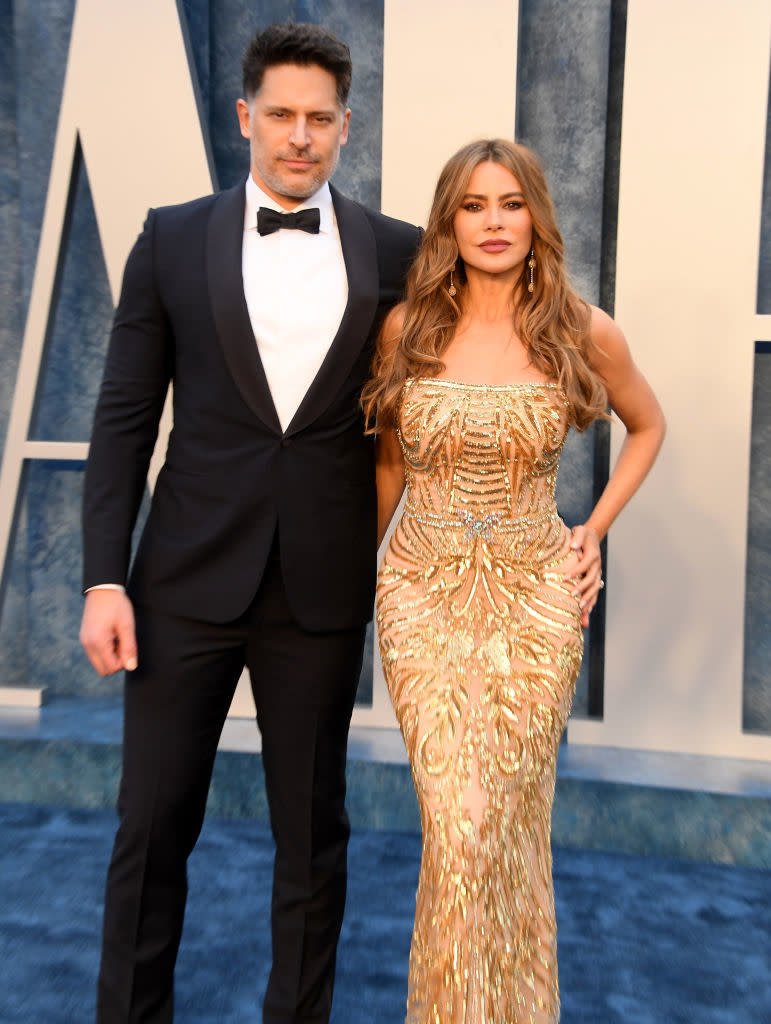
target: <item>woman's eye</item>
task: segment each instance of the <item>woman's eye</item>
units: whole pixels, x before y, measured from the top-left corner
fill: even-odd
[[[470,202],[463,205],[463,209],[470,212],[475,212],[481,209],[480,204],[475,202]]]

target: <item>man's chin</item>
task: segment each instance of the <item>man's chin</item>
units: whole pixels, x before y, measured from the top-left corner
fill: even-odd
[[[293,188],[285,187],[281,193],[285,198],[296,200],[303,200],[307,199],[315,193],[321,185],[314,183],[315,184],[304,187]]]
[[[306,179],[301,181],[293,180],[281,181],[270,185],[275,193],[285,198],[297,201],[307,199],[312,195],[320,188],[324,180],[315,179],[310,181]]]

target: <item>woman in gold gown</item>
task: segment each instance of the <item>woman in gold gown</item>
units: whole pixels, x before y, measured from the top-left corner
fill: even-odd
[[[409,756],[421,811],[423,848],[409,969],[407,1024],[550,1024],[560,1018],[551,868],[550,825],[558,744],[568,716],[582,653],[582,631],[602,585],[598,543],[652,465],[665,431],[661,410],[613,320],[580,300],[566,281],[561,241],[542,171],[530,150],[505,140],[473,142],[451,158],[440,177],[423,242],[408,281],[406,300],[389,315],[381,333],[374,375],[361,397],[376,443],[381,538],[407,485],[406,503],[378,577],[377,620],[385,675]],[[570,529],[559,519],[554,497],[559,458],[569,426],[584,430],[610,403],[627,429],[626,441],[604,492],[586,523]]]

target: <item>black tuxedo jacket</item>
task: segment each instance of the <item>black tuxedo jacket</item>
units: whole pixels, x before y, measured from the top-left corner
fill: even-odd
[[[313,631],[354,627],[371,617],[376,567],[376,508],[372,439],[365,438],[358,402],[361,385],[369,374],[375,336],[387,309],[400,298],[406,273],[419,241],[419,229],[364,208],[332,190],[349,287],[348,306],[326,357],[286,432],[279,424],[252,330],[242,285],[242,246],[245,192],[243,185],[179,206],[152,210],[127,262],[96,411],[84,492],[84,587],[127,580],[134,529],[168,384],[173,381],[174,426],[128,582],[132,600],[172,614],[213,622],[231,621],[245,610],[258,588],[274,534],[278,528],[284,582],[293,613],[303,627]]]

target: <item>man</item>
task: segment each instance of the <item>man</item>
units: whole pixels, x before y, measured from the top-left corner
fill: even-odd
[[[244,96],[237,104],[241,133],[250,140],[251,172],[245,185],[180,206],[151,211],[127,263],[96,414],[86,477],[84,505],[85,606],[81,639],[96,670],[103,674],[126,668],[123,769],[118,805],[120,821],[108,875],[97,1015],[100,1023],[172,1021],[173,973],[186,900],[186,862],[201,828],[217,741],[244,663],[251,674],[276,852],[272,904],[273,962],[262,1012],[265,1024],[326,1022],[330,1013],[337,942],[344,908],[349,827],[344,805],[346,742],[375,587],[376,503],[371,440],[364,438],[357,397],[370,365],[375,334],[388,308],[398,300],[420,232],[349,201],[327,184],[348,135],[349,49],[317,25],[275,25],[256,35],[244,55]],[[174,383],[174,428],[127,586],[130,543],[168,382]]]

